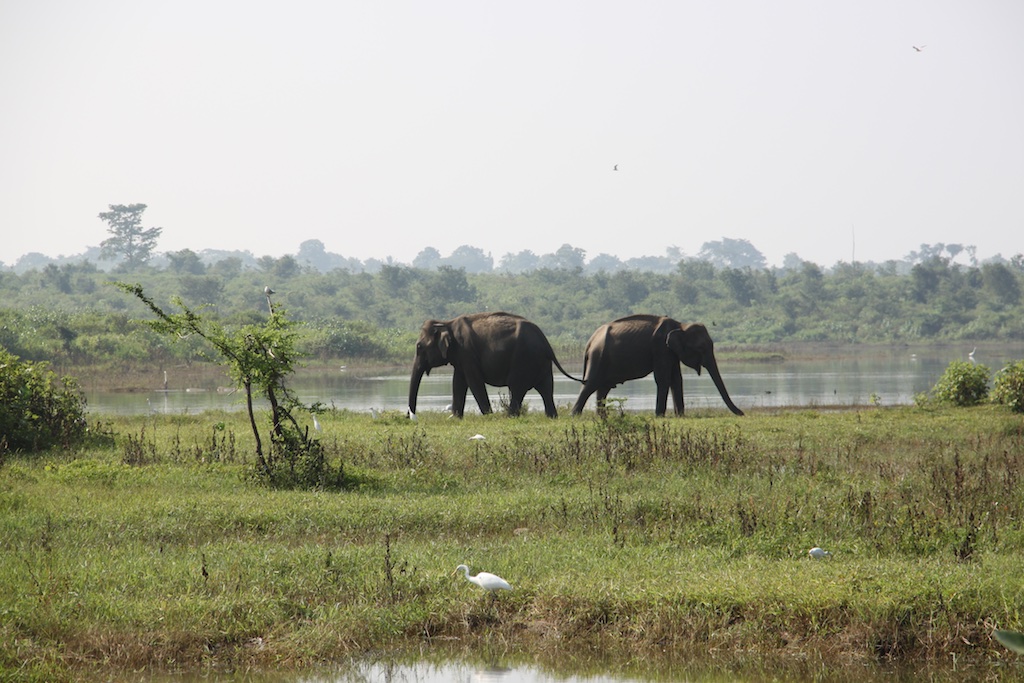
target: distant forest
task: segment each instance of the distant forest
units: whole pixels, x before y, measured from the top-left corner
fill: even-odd
[[[900,261],[839,263],[828,269],[789,254],[782,267],[767,267],[764,256],[746,240],[725,239],[705,243],[697,256],[689,258],[670,248],[664,256],[625,260],[602,254],[587,262],[584,251],[566,244],[552,254],[536,255],[529,251],[505,255],[497,265],[479,249],[464,245],[445,258],[434,248],[423,249],[412,264],[347,259],[327,252],[319,240],[304,241],[296,255],[254,257],[247,252],[155,252],[162,228],[142,228],[143,204],[113,205],[99,217],[108,223],[110,237],[86,256],[57,259],[28,254],[12,269],[0,269],[0,345],[24,359],[66,365],[177,363],[202,359],[202,348],[195,339],[177,342],[160,337],[139,321],[152,315],[140,302],[111,286],[112,280],[138,284],[160,305],[171,309],[175,298],[228,326],[260,323],[268,316],[264,287],[273,287],[276,302],[300,328],[300,351],[314,360],[360,359],[377,362],[408,362],[422,322],[471,312],[503,310],[523,315],[539,325],[558,349],[578,355],[594,329],[608,321],[634,313],[664,314],[681,321],[706,323],[719,345],[759,345],[806,342],[897,343],[962,340],[987,341],[1024,341],[1024,254],[978,262],[975,247],[956,244],[926,244]]]
[[[522,272],[467,267],[445,259],[411,265],[393,263],[329,268],[300,256],[264,257],[250,261],[231,255],[211,262],[186,249],[130,266],[120,263],[106,272],[90,261],[52,263],[18,272],[0,270],[0,346],[27,360],[48,360],[60,366],[91,364],[145,365],[199,361],[203,351],[192,339],[176,342],[157,336],[137,320],[149,317],[139,303],[110,286],[112,279],[140,284],[162,306],[177,297],[228,325],[258,323],[266,318],[265,285],[275,289],[275,300],[301,328],[300,349],[313,360],[355,359],[403,364],[410,360],[419,328],[426,319],[446,319],[468,311],[507,310],[534,320],[564,353],[579,354],[591,332],[604,322],[633,313],[654,313],[707,324],[718,345],[759,345],[797,342],[890,343],[947,340],[1024,340],[1024,258],[960,264],[945,245],[926,246],[914,260],[881,264],[841,263],[827,270],[804,260],[779,268],[744,266],[723,258],[677,259],[670,266],[592,271],[580,263],[581,252],[568,247]],[[321,253],[306,244],[306,255]]]
[[[588,259],[585,251],[566,243],[553,253],[537,254],[529,250],[504,254],[499,260],[476,246],[462,245],[446,256],[434,247],[424,247],[410,263],[399,262],[391,258],[362,260],[327,251],[322,241],[313,238],[302,242],[296,253],[281,257],[294,259],[300,267],[322,273],[343,270],[353,273],[376,273],[386,266],[405,266],[429,271],[445,266],[464,270],[469,274],[501,273],[506,274],[523,274],[544,269],[579,270],[586,274],[638,271],[666,274],[674,273],[681,260],[706,261],[720,268],[768,269],[766,257],[749,240],[724,238],[705,242],[695,256],[688,257],[675,247],[669,247],[662,256],[645,256],[623,259],[603,252]],[[124,270],[127,261],[138,260],[156,269],[175,268],[184,261],[210,267],[224,262],[237,263],[242,269],[268,270],[280,257],[255,255],[247,250],[187,249],[176,252],[156,252],[151,244],[140,259],[133,253],[127,256],[107,239],[103,246],[91,247],[81,254],[54,257],[35,252],[25,254],[13,264],[0,263],[0,270],[21,274],[54,266],[90,264],[100,271]],[[955,264],[977,266],[986,263],[1012,264],[1021,260],[1020,253],[1011,259],[998,255],[979,263],[974,245],[936,243],[924,244],[901,259],[882,262],[856,262],[873,270],[892,270],[905,275],[914,264],[934,258],[944,258]],[[805,260],[793,252],[785,255],[782,266],[773,270],[783,272],[801,268]]]

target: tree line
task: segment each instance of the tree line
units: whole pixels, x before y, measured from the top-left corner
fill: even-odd
[[[222,325],[241,327],[263,320],[264,287],[272,286],[291,319],[299,323],[297,347],[304,355],[323,360],[345,358],[390,362],[407,362],[423,320],[448,319],[464,312],[506,310],[537,322],[557,347],[571,354],[579,353],[592,331],[605,322],[633,313],[653,313],[707,324],[720,344],[763,344],[804,342],[884,343],[938,340],[1024,340],[1024,255],[978,263],[975,247],[956,244],[924,244],[901,261],[839,263],[828,270],[789,253],[781,267],[768,267],[763,255],[747,240],[727,239],[705,242],[696,258],[670,248],[664,256],[622,261],[604,253],[586,262],[584,251],[567,244],[552,254],[538,256],[528,250],[504,256],[496,268],[492,257],[467,244],[445,257],[429,246],[412,263],[362,262],[329,253],[317,239],[304,241],[297,255],[252,257],[248,252],[198,253],[188,249],[158,255],[154,248],[163,229],[142,227],[145,204],[113,205],[97,216],[108,224],[109,237],[98,247],[96,263],[88,258],[43,259],[34,267],[0,270],[0,346],[27,360],[82,364],[192,360],[200,354],[199,345],[160,338],[141,322],[152,312],[111,284],[113,280],[138,283],[159,307],[179,299]]]
[[[788,269],[719,266],[707,260],[679,260],[671,273],[634,270],[589,273],[580,268],[540,268],[524,273],[474,273],[449,265],[427,268],[385,263],[375,272],[319,271],[290,256],[264,260],[256,267],[246,267],[233,257],[208,265],[179,253],[164,267],[145,264],[108,273],[88,262],[51,265],[21,273],[0,271],[0,346],[26,359],[73,363],[150,362],[155,358],[190,359],[198,352],[187,341],[178,343],[157,337],[136,321],[148,316],[144,307],[109,284],[112,279],[140,283],[161,306],[177,296],[228,326],[255,323],[267,317],[264,286],[273,286],[277,301],[300,326],[298,349],[316,359],[357,358],[406,363],[424,319],[447,319],[466,312],[508,310],[537,322],[557,347],[576,354],[599,324],[633,313],[665,314],[682,321],[704,321],[719,344],[764,344],[805,342],[884,343],[941,340],[1024,340],[1023,265],[1021,259],[972,265],[955,264],[949,256],[932,256],[904,271],[895,265],[839,264],[827,270],[807,261]]]

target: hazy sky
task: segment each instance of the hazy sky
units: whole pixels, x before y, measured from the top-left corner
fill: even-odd
[[[1024,251],[1024,3],[1019,0],[599,1],[305,1],[0,0],[0,260],[10,264],[27,252],[70,255],[109,236],[97,215],[111,204],[146,203],[145,226],[165,228],[157,250],[246,249],[258,256],[294,253],[306,239],[320,239],[329,251],[360,259],[392,257],[407,263],[427,245],[447,254],[465,243],[500,257],[526,249],[547,254],[567,242],[593,256],[663,255],[672,245],[693,256],[707,240],[748,239],[775,265],[790,251],[818,263],[901,258],[924,242],[975,245],[981,258]]]

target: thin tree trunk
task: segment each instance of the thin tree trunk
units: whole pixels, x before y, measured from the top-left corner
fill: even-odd
[[[270,477],[270,471],[262,450],[262,445],[253,410],[251,388],[251,382],[247,377],[244,382],[248,415],[256,444],[256,452],[259,464],[268,478]]]

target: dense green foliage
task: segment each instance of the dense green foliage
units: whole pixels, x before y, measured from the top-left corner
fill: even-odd
[[[679,260],[674,272],[626,271],[589,273],[579,268],[543,268],[524,273],[471,273],[445,264],[435,269],[384,264],[374,272],[318,271],[290,257],[259,259],[257,267],[247,268],[236,258],[207,265],[180,252],[162,270],[144,266],[117,276],[141,283],[158,304],[164,305],[176,296],[226,325],[245,325],[264,317],[263,287],[269,284],[297,323],[299,351],[323,359],[354,358],[405,363],[410,359],[417,330],[426,318],[446,319],[466,312],[508,310],[537,322],[557,348],[580,352],[590,334],[601,324],[632,313],[667,314],[679,320],[705,322],[718,344],[759,344],[811,341],[866,343],[918,342],[925,340],[1024,340],[1024,268],[1019,260],[966,267],[935,256],[906,268],[896,262],[881,266],[841,263],[828,271],[806,261],[785,269],[722,267],[707,261]],[[0,272],[0,345],[25,358],[65,363],[193,361],[201,352],[195,345],[168,343],[132,322],[149,314],[144,307],[106,284],[110,276],[87,263],[53,265],[23,273]]]
[[[335,661],[370,652],[491,646],[532,659],[596,651],[625,660],[714,653],[714,657],[779,655],[818,662],[843,676],[879,660],[994,665],[1014,656],[991,638],[992,628],[1021,630],[1024,538],[1024,438],[1019,417],[995,405],[964,409],[929,406],[848,411],[753,411],[742,419],[717,410],[669,420],[627,415],[600,422],[593,414],[553,421],[536,414],[515,420],[495,415],[453,420],[424,412],[416,423],[390,413],[379,419],[333,411],[321,415],[327,458],[345,462],[354,486],[345,493],[266,490],[243,480],[252,445],[243,413],[112,418],[116,443],[68,454],[56,450],[43,459],[10,459],[0,470],[0,679],[81,680],[90,671],[122,668],[137,678],[155,669],[288,667]],[[515,589],[492,601],[452,571],[459,562],[504,576]],[[807,558],[812,545],[832,551],[829,561]]]
[[[991,376],[991,371],[987,366],[965,361],[953,361],[949,365],[932,390],[933,398],[941,403],[962,407],[974,406],[987,399],[989,390],[988,386]]]
[[[85,402],[74,379],[67,377],[59,380],[46,364],[22,360],[0,347],[0,459],[9,451],[39,451],[57,446],[67,448],[79,442],[86,435]]]
[[[1024,361],[1017,361],[1008,365],[996,373],[992,393],[992,400],[996,403],[1009,406],[1015,412],[1020,413],[1024,412]]]

